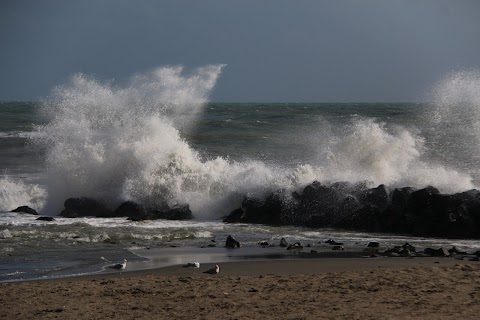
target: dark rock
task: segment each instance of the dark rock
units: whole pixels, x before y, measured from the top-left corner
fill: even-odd
[[[303,248],[302,244],[298,242],[295,242],[295,243],[288,246],[287,249],[288,250],[302,250]]]
[[[45,216],[41,216],[39,217],[35,220],[46,221],[54,221],[56,220],[52,217]]]
[[[114,216],[119,217],[127,217],[130,219],[128,220],[136,221],[140,221],[145,219],[146,213],[144,207],[137,203],[130,201],[129,201],[122,203],[114,212]]]
[[[344,247],[340,245],[335,245],[331,248],[333,249],[331,250],[340,251],[344,250]]]
[[[297,214],[297,224],[301,224],[317,228],[326,227],[331,225],[339,219],[338,214],[341,202],[346,196],[343,189],[338,185],[334,187],[323,185],[319,181],[314,181],[313,183],[305,187],[302,193]]]
[[[240,223],[242,220],[242,218],[244,215],[243,209],[239,208],[234,210],[222,220],[224,221],[222,222],[229,223]]]
[[[388,204],[388,192],[385,185],[382,184],[375,188],[370,189],[366,190],[362,197],[362,202],[376,207],[382,210],[386,208]]]
[[[475,251],[472,255],[480,256],[480,250],[476,250],[478,251]]]
[[[24,213],[34,215],[38,215],[37,211],[27,206],[21,206],[17,208],[11,211],[11,212]]]
[[[296,206],[295,201],[293,196],[288,194],[285,189],[280,189],[267,196],[265,200],[250,196],[247,195],[243,200],[241,208],[235,210],[225,217],[223,221],[229,223],[253,223],[273,225],[283,225],[296,224],[298,219],[295,212]]]
[[[443,257],[450,256],[450,253],[446,250],[443,248],[436,249],[430,248],[426,248],[425,250],[424,248],[424,253],[430,256],[435,257]]]
[[[343,245],[343,243],[339,242],[334,241],[336,240],[330,239],[324,242],[331,245]]]
[[[407,248],[403,248],[401,252],[399,253],[404,257],[412,257],[413,255],[411,251]]]
[[[269,246],[269,243],[268,242],[264,240],[265,241],[260,241],[257,243],[263,247]]]
[[[416,191],[415,191],[410,194],[409,203],[409,208],[414,211],[428,210],[431,209],[431,196],[434,195],[440,194],[439,190],[434,187],[430,186],[427,187]]]
[[[190,220],[194,218],[188,204],[184,205],[177,205],[173,207],[166,210],[151,211],[151,212],[146,214],[146,219],[151,220],[157,219],[176,220]]]
[[[467,255],[467,252],[463,251],[459,251],[454,245],[452,248],[448,250],[449,254],[451,255],[456,254],[463,255]]]
[[[230,235],[229,235],[226,240],[225,248],[240,248],[241,246],[241,244]]]
[[[408,243],[404,243],[406,244],[402,245],[402,248],[405,249],[406,249],[412,252],[416,252],[416,248]]]
[[[60,213],[60,216],[69,218],[84,217],[88,216],[101,217],[113,217],[113,212],[107,208],[104,204],[97,200],[89,198],[83,197],[81,198],[70,198],[65,201],[64,205],[65,209]]]
[[[315,181],[305,187],[302,192],[294,192],[290,195],[283,189],[275,191],[263,199],[249,196],[245,197],[240,208],[231,212],[223,221],[228,222],[258,223],[272,225],[285,225],[304,226],[314,228],[336,228],[372,232],[384,232],[402,234],[408,234],[424,237],[468,238],[480,238],[480,191],[475,189],[451,195],[447,194],[440,194],[439,190],[431,186],[418,190],[408,187],[393,190],[389,195],[385,184],[374,188],[367,189],[367,183],[362,183],[355,185],[345,182],[338,182],[327,185]],[[405,247],[410,253],[415,252],[411,247]]]
[[[380,245],[379,242],[369,242],[367,246],[367,247],[372,248],[379,248]]]
[[[286,239],[282,237],[280,241],[280,242],[279,246],[282,247],[286,247],[288,246],[288,242],[285,240]]]
[[[396,246],[394,247],[389,249],[384,252],[385,255],[390,256],[397,256],[397,257],[401,255],[404,249],[404,248],[400,246]]]
[[[334,227],[339,228],[353,230],[359,230],[373,232],[378,232],[382,230],[379,220],[380,213],[380,209],[370,204],[368,204],[356,211],[352,214],[336,224]]]

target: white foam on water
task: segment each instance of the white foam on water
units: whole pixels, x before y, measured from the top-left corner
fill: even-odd
[[[43,187],[35,184],[27,184],[23,182],[4,175],[5,176],[0,176],[0,211],[10,211],[15,209],[20,206],[26,205],[37,210],[42,209],[45,204],[47,193]]]
[[[83,196],[101,199],[113,209],[122,202],[129,200],[153,207],[188,203],[197,219],[219,218],[238,206],[246,192],[257,196],[279,188],[299,189],[315,180],[324,182],[346,181],[355,182],[369,180],[373,186],[383,183],[391,187],[410,186],[420,188],[431,184],[444,192],[461,191],[475,187],[469,170],[456,167],[447,162],[430,161],[426,155],[430,145],[421,131],[391,126],[375,119],[353,116],[349,124],[337,129],[334,124],[308,129],[310,148],[316,150],[316,159],[299,165],[271,165],[259,160],[234,161],[221,157],[205,159],[183,138],[184,133],[191,129],[206,103],[224,65],[211,65],[188,72],[181,67],[165,67],[134,76],[126,85],[118,85],[111,81],[104,82],[82,74],[75,75],[70,82],[55,89],[41,108],[48,124],[36,127],[35,145],[44,149],[46,154],[48,199],[44,212],[53,216],[62,210],[64,199]],[[475,74],[445,79],[437,90],[447,97],[467,99],[475,105],[477,96],[475,85],[480,83]],[[30,187],[20,184],[20,191],[7,194],[8,204],[24,205],[32,202]],[[449,91],[441,87],[454,88],[464,78],[473,83],[472,87],[461,85]],[[449,119],[438,112],[437,123],[446,123]],[[291,139],[302,140],[305,136],[293,134]],[[25,198],[14,199],[13,195],[23,193]]]

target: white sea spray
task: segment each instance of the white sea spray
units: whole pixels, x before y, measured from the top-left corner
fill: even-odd
[[[238,206],[245,194],[262,195],[276,189],[299,190],[316,179],[324,183],[340,181],[358,182],[369,181],[371,187],[384,183],[391,188],[409,186],[420,188],[429,185],[435,186],[443,192],[458,192],[475,187],[473,164],[479,162],[478,142],[468,146],[469,136],[480,140],[479,120],[480,98],[476,89],[480,83],[478,73],[457,73],[450,75],[435,87],[433,107],[427,110],[431,116],[425,118],[426,127],[413,128],[390,123],[386,120],[362,116],[351,116],[339,126],[331,120],[324,119],[315,126],[281,135],[296,142],[297,148],[286,150],[283,154],[308,152],[309,156],[301,163],[288,164],[280,159],[254,159],[247,154],[242,160],[235,161],[225,156],[203,157],[184,137],[195,125],[222,70],[223,65],[211,65],[188,72],[181,67],[166,67],[136,75],[125,84],[119,85],[112,81],[102,81],[83,74],[74,75],[70,82],[58,87],[44,103],[42,113],[47,121],[45,125],[36,127],[32,142],[45,151],[47,172],[46,190],[24,185],[20,182],[3,193],[4,208],[31,204],[38,209],[42,207],[48,193],[47,205],[43,210],[48,214],[57,214],[62,209],[64,200],[70,197],[88,196],[103,200],[113,209],[123,201],[132,200],[152,207],[188,203],[196,218],[209,219],[221,217]],[[464,154],[473,161],[460,166],[449,150]],[[459,136],[463,143],[456,143]],[[255,123],[268,123],[259,120]],[[463,147],[455,149],[456,144]]]

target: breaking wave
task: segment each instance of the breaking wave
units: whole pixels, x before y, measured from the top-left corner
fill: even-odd
[[[373,186],[383,183],[391,187],[434,185],[444,192],[456,192],[474,187],[472,174],[466,166],[456,166],[440,157],[445,153],[439,146],[450,142],[450,137],[443,131],[441,140],[436,136],[440,124],[451,131],[457,126],[448,122],[454,112],[450,106],[463,99],[467,99],[475,117],[469,116],[467,126],[478,126],[478,85],[480,81],[477,73],[447,77],[437,88],[434,113],[428,130],[412,130],[398,125],[394,126],[374,118],[354,116],[341,128],[332,123],[309,129],[312,135],[308,137],[308,147],[314,150],[315,157],[301,164],[290,165],[277,161],[275,165],[256,159],[238,162],[225,157],[202,157],[184,137],[195,125],[222,70],[223,65],[210,65],[188,73],[181,67],[159,68],[151,72],[134,76],[126,85],[120,86],[111,81],[103,81],[81,74],[73,76],[70,82],[55,89],[42,108],[42,113],[48,124],[36,127],[33,143],[44,150],[46,154],[48,200],[44,210],[48,214],[58,214],[66,198],[84,196],[104,199],[112,208],[124,201],[129,200],[152,206],[167,204],[188,203],[196,218],[204,219],[220,217],[239,205],[245,193],[261,194],[278,188],[299,189],[315,180],[323,182],[348,181],[352,182],[367,181]],[[451,89],[461,81],[473,82],[473,89],[463,86]],[[37,208],[43,204],[26,199],[18,199],[22,205],[30,203]],[[478,156],[478,142],[471,150],[470,158]],[[301,140],[306,137],[293,134],[291,139]],[[434,162],[429,156],[436,151],[437,155]]]

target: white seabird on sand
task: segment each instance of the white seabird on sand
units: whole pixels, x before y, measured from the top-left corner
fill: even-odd
[[[202,273],[212,274],[216,274],[219,273],[219,266],[217,265],[215,265],[215,267],[208,270]]]
[[[196,269],[200,268],[200,263],[198,262],[194,262],[192,263],[188,263],[185,265],[182,266],[185,268],[196,268]]]
[[[125,258],[123,263],[119,263],[108,266],[110,268],[116,269],[118,270],[122,270],[126,268],[127,262],[127,258],[126,260]]]

